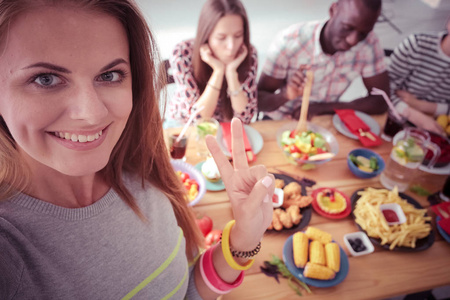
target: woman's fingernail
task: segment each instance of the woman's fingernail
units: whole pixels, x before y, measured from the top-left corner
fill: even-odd
[[[268,203],[270,199],[269,200],[269,195],[267,194],[263,200],[264,203]]]
[[[272,182],[272,178],[269,176],[267,176],[263,178],[262,183],[266,188],[269,188],[271,186]]]

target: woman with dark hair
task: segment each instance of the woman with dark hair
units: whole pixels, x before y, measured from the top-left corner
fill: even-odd
[[[256,86],[257,64],[257,51],[250,43],[249,24],[245,9],[239,0],[208,0],[201,10],[195,39],[183,41],[176,45],[171,57],[170,62],[176,85],[176,91],[169,107],[169,114],[171,118],[185,121],[200,107],[205,107],[199,114],[206,119],[212,117],[220,121],[228,121],[235,116],[245,123],[250,123],[256,111],[257,105],[257,90]]]
[[[269,200],[273,192],[273,179],[263,166],[248,167],[243,144],[241,123],[237,120],[232,121],[235,162],[235,170],[228,162],[214,138],[209,137],[208,144],[226,185],[235,219],[225,229],[222,244],[200,253],[203,242],[191,208],[187,206],[185,190],[172,168],[163,136],[157,93],[161,80],[155,76],[159,60],[153,38],[143,16],[132,0],[0,0],[0,299],[129,299],[135,296],[147,299],[212,299],[233,289],[242,282],[244,269],[249,267],[260,247],[259,243],[272,218],[272,206]]]

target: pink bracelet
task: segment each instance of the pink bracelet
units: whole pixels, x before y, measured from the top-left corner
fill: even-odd
[[[200,272],[202,276],[203,280],[208,288],[214,292],[218,294],[225,294],[229,292],[231,290],[226,291],[222,291],[218,289],[213,285],[210,282],[208,278],[205,273],[203,266],[204,262],[204,255],[205,257],[204,253],[200,258]]]
[[[212,253],[217,245],[214,245],[206,251],[203,254],[200,258],[200,271],[203,279],[206,285],[213,291],[218,294],[225,294],[229,292],[233,289],[239,286],[243,281],[244,276],[244,272],[242,271],[236,280],[236,281],[230,284],[222,280],[217,273],[214,268],[212,257]]]

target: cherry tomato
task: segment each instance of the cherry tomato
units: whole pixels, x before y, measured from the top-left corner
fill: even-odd
[[[289,137],[291,138],[295,138],[296,134],[296,130],[292,130]]]
[[[183,184],[186,188],[188,190],[189,190],[192,184],[192,181],[190,179],[186,179]]]
[[[212,246],[218,243],[219,243],[221,237],[222,231],[223,230],[212,230],[206,235],[205,240],[205,245],[207,249]]]
[[[317,148],[317,154],[326,153],[326,151],[325,151],[321,148]]]
[[[301,153],[300,149],[295,145],[293,144],[289,146],[289,151],[291,154],[294,153]]]
[[[208,216],[206,216],[206,215],[199,219],[196,219],[197,226],[198,226],[204,237],[206,237],[208,233],[210,233],[212,229],[213,225],[213,223],[212,219]]]
[[[181,173],[180,177],[182,181],[183,182],[187,181],[185,180],[188,179],[190,178],[189,174],[185,173]]]

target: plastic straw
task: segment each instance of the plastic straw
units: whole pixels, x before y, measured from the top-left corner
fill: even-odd
[[[381,95],[384,99],[388,105],[394,116],[399,120],[403,119],[402,118],[395,108],[391,101],[385,92],[385,91],[382,90],[377,88],[372,88],[372,90],[371,94],[374,95]]]
[[[196,109],[198,110],[193,114],[192,114],[183,128],[181,132],[178,136],[175,142],[176,143],[178,143],[186,132],[188,128],[192,122],[197,116],[204,108],[204,106],[199,107],[201,108]]]

